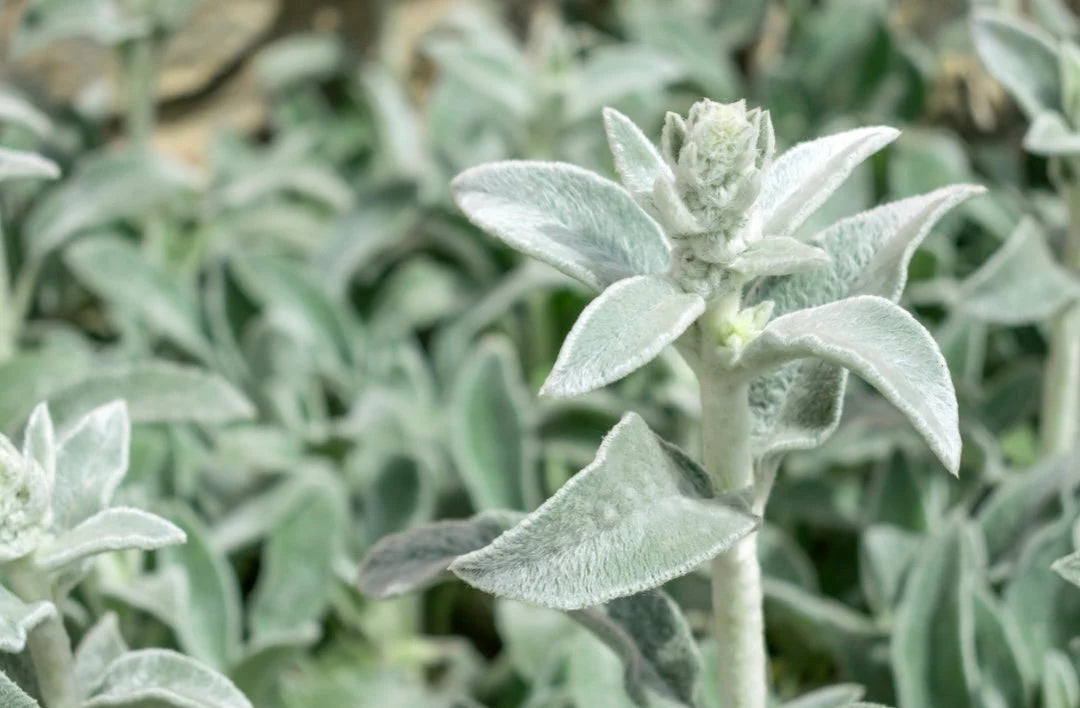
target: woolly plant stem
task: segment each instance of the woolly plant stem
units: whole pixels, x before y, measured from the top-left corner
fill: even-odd
[[[1055,456],[1067,453],[1075,447],[1080,429],[1080,303],[1071,303],[1055,315],[1050,323],[1049,352],[1044,381],[1040,425],[1041,448],[1044,455]],[[1073,184],[1062,190],[1068,209],[1070,221],[1063,254],[1063,264],[1074,272],[1080,273],[1080,185]]]
[[[756,532],[713,559],[711,584],[715,634],[718,646],[717,684],[719,688],[718,704],[730,708],[765,708],[767,699],[766,661],[761,574],[756,545]],[[712,361],[700,372],[703,430],[703,455],[706,468],[718,493],[737,492],[750,487],[754,480],[750,441],[750,412],[747,383],[729,383]],[[712,339],[714,333],[705,331],[705,339]],[[703,350],[716,349],[714,345]]]
[[[44,708],[76,708],[77,698],[74,677],[74,664],[71,643],[61,616],[53,616],[36,626],[29,634],[28,645],[40,694]],[[47,581],[39,576],[32,570],[21,568],[12,570],[11,577],[12,588],[27,602],[46,600],[56,604]]]

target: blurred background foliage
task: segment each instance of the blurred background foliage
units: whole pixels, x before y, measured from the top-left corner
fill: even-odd
[[[403,0],[399,2],[275,0],[9,0],[0,4],[0,144],[42,153],[63,166],[61,180],[11,182],[0,195],[6,261],[0,275],[0,429],[16,435],[36,401],[47,399],[60,419],[122,394],[135,420],[131,472],[119,494],[182,524],[191,540],[175,551],[103,559],[66,612],[76,638],[105,609],[116,610],[132,646],[173,645],[229,674],[258,706],[622,706],[628,703],[615,654],[558,613],[496,601],[456,581],[389,602],[370,602],[354,586],[357,560],[379,538],[422,522],[493,509],[531,510],[592,458],[600,438],[626,409],[636,410],[662,435],[695,451],[698,407],[692,374],[672,354],[604,391],[568,401],[538,400],[536,391],[586,297],[568,278],[507,251],[469,225],[449,200],[448,180],[471,164],[510,158],[565,160],[611,175],[599,109],[613,105],[657,136],[666,110],[683,112],[701,96],[768,107],[782,146],[860,125],[888,123],[905,131],[893,146],[859,169],[805,228],[805,233],[880,202],[959,182],[985,183],[991,194],[966,204],[931,235],[913,262],[908,303],[944,346],[960,395],[965,451],[959,480],[945,476],[900,415],[865,388],[852,388],[841,429],[824,448],[785,460],[761,538],[773,683],[782,701],[831,682],[862,685],[867,699],[895,705],[899,694],[934,696],[941,706],[1076,706],[1080,592],[1049,571],[1050,561],[1073,551],[1077,506],[1074,459],[1040,454],[1038,412],[1046,350],[1044,321],[1011,321],[1008,281],[970,281],[1022,220],[1057,250],[1068,218],[1047,177],[1047,162],[1022,151],[1025,118],[974,53],[969,20],[973,5],[1019,12],[1057,38],[1080,35],[1076,8],[1063,0],[762,0],[712,3],[701,0]],[[707,652],[708,578],[692,574],[669,585]],[[1010,275],[1021,283],[1043,277],[1037,265]]]

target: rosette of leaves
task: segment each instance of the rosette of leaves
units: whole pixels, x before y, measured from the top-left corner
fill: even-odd
[[[96,556],[113,551],[152,550],[186,542],[185,532],[164,518],[135,508],[112,505],[113,497],[128,468],[130,424],[125,403],[115,402],[96,408],[56,432],[47,407],[39,404],[28,421],[21,452],[5,438],[0,439],[0,581],[0,692],[6,706],[64,708],[142,704],[239,708],[251,706],[228,679],[182,654],[162,649],[128,650],[114,617],[108,614],[86,634],[74,653],[63,619],[70,592],[89,571]]]
[[[595,460],[541,506],[501,534],[484,518],[459,523],[454,533],[423,531],[387,540],[372,550],[361,572],[361,585],[377,596],[414,588],[449,571],[494,595],[577,613],[599,612],[624,617],[622,632],[597,632],[614,645],[629,642],[627,686],[634,686],[634,669],[653,667],[638,684],[670,700],[694,703],[699,671],[666,672],[646,659],[657,635],[671,641],[685,633],[660,631],[641,606],[661,585],[711,559],[718,644],[718,689],[723,706],[763,706],[766,699],[760,572],[755,553],[756,533],[781,453],[818,445],[837,427],[848,370],[858,373],[904,413],[949,471],[957,472],[960,446],[955,395],[943,356],[929,333],[896,303],[905,283],[908,261],[929,230],[949,209],[981,190],[974,186],[951,187],[883,206],[839,222],[804,241],[792,235],[858,165],[898,135],[892,128],[864,128],[800,144],[773,161],[774,139],[768,112],[702,100],[684,118],[669,113],[658,150],[627,117],[605,109],[605,124],[621,185],[569,164],[504,161],[467,170],[452,185],[457,203],[473,222],[502,241],[599,291],[567,336],[541,394],[574,397],[616,381],[649,362],[673,344],[697,375],[701,389],[705,446],[704,466],[653,433],[638,415],[630,412],[606,437]],[[680,611],[671,605],[663,626],[682,626]],[[462,536],[462,544],[431,541]]]

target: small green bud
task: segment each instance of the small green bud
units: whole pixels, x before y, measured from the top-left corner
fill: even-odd
[[[10,561],[24,556],[35,550],[52,523],[52,513],[51,506],[53,481],[37,461],[21,454],[6,437],[0,436],[0,562]]]
[[[720,346],[739,352],[751,341],[759,335],[771,317],[774,307],[774,301],[768,300],[754,306],[742,309],[730,317],[719,323],[718,332],[720,336]]]

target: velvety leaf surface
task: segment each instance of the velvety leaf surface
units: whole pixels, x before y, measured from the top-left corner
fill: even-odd
[[[704,311],[706,301],[699,295],[685,292],[666,278],[655,276],[639,276],[625,279],[610,286],[587,306],[564,341],[557,360],[541,391],[541,395],[570,396],[582,394],[622,378],[649,362],[687,330]]]
[[[182,530],[166,520],[153,514],[129,507],[113,507],[97,513],[38,549],[33,560],[37,566],[48,571],[56,571],[66,565],[77,562],[101,553],[131,549],[153,550],[186,542],[186,537]]]
[[[870,383],[905,414],[949,471],[957,474],[961,444],[955,391],[944,359],[931,335],[908,313],[884,298],[873,296],[860,296],[784,315],[770,322],[759,336],[748,345],[740,360],[747,372],[760,372],[788,361],[806,357],[817,357],[852,370]]]
[[[649,706],[646,687],[685,706],[695,706],[699,699],[702,662],[696,643],[679,606],[668,596],[658,589],[616,599],[599,606],[571,612],[571,616],[607,644],[621,659],[625,668],[625,686],[628,694],[638,705]]]
[[[49,602],[26,603],[13,593],[0,585],[0,652],[17,653],[23,651],[30,631],[43,621],[56,615],[56,608]]]
[[[634,196],[651,194],[655,183],[658,178],[671,176],[671,171],[655,146],[629,118],[612,108],[605,108],[603,112],[605,130],[607,134],[608,144],[614,158],[615,168],[623,184]]]
[[[101,684],[106,668],[128,651],[127,645],[119,630],[118,619],[116,613],[110,612],[104,615],[83,637],[74,655],[74,666],[76,687],[80,697],[86,698]]]
[[[126,403],[115,401],[95,408],[69,426],[56,443],[56,483],[52,499],[54,528],[61,531],[72,529],[107,507],[128,469],[130,440],[130,422]]]
[[[831,256],[820,248],[806,244],[793,237],[767,237],[751,245],[737,256],[730,266],[740,272],[748,279],[766,276],[784,275],[819,268],[831,263]]]
[[[361,592],[371,597],[384,598],[419,590],[447,576],[447,568],[457,557],[482,548],[521,519],[521,514],[504,511],[487,511],[465,520],[452,520],[433,522],[385,537],[369,550],[359,566],[356,583]]]
[[[476,167],[462,173],[452,183],[455,200],[472,222],[519,251],[543,261],[597,290],[629,276],[663,272],[668,266],[668,248],[659,226],[647,216],[622,187],[593,173],[568,164],[509,161]]]
[[[720,553],[757,528],[759,520],[733,501],[713,498],[705,473],[685,455],[658,439],[639,416],[631,412],[608,434],[593,463],[580,472],[532,514],[484,548],[459,558],[449,568],[468,583],[495,595],[561,609],[579,609],[658,586]]]
[[[179,708],[252,708],[251,704],[228,679],[193,660],[173,651],[158,649],[149,649],[127,653],[108,666],[97,690],[83,705],[88,708],[152,705],[156,703]]]
[[[887,127],[869,127],[849,131],[799,144],[779,156],[765,174],[758,203],[764,218],[764,231],[767,236],[790,236],[840,185],[857,165],[898,137],[900,131]]]
[[[7,708],[40,708],[39,704],[22,690],[17,684],[0,671],[0,704]]]

